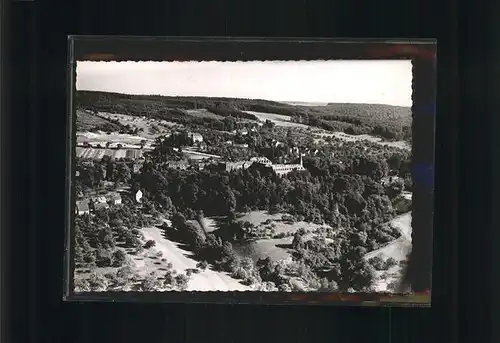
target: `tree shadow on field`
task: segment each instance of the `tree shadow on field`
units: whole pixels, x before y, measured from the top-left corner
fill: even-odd
[[[289,250],[293,248],[292,244],[276,244],[275,246],[282,249]]]

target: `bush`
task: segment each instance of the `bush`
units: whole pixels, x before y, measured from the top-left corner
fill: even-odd
[[[207,261],[202,261],[198,263],[197,263],[196,267],[202,270],[206,270],[207,269],[209,264],[208,263]]]
[[[119,249],[120,250],[117,250],[113,253],[112,258],[113,266],[116,267],[121,267],[127,261],[127,257],[125,252],[123,250]]]
[[[141,285],[142,290],[148,292],[156,291],[157,289],[160,285],[155,276],[149,275],[143,281]]]
[[[238,267],[240,268],[236,268],[232,273],[231,276],[236,279],[242,279],[244,280],[250,277],[252,275],[249,275],[248,270],[242,269],[244,268]]]
[[[91,290],[90,284],[88,280],[84,279],[75,279],[74,284],[74,292],[78,293],[81,292],[90,292]]]
[[[249,286],[253,285],[258,283],[260,281],[254,276],[252,275],[243,280],[243,284]]]
[[[133,269],[129,266],[125,266],[118,269],[116,276],[117,274],[117,277],[122,279],[127,280],[131,279],[133,275]]]
[[[292,292],[292,289],[290,285],[288,284],[282,284],[278,287],[278,291],[281,292]]]
[[[96,249],[96,265],[99,267],[107,267],[112,266],[112,254],[110,251],[102,249],[98,249],[97,251]]]
[[[144,244],[144,248],[146,249],[149,249],[155,246],[156,244],[157,243],[153,240],[149,240]]]
[[[163,256],[163,252],[162,251],[158,251],[155,255],[157,256],[155,257],[162,258]]]
[[[370,264],[377,270],[379,271],[386,270],[384,261],[380,256],[376,256],[370,259],[369,260]]]
[[[272,292],[277,291],[277,289],[274,283],[274,282],[267,281],[262,283],[259,290],[261,291],[268,292]]]
[[[94,292],[99,292],[106,291],[106,289],[108,285],[106,278],[100,274],[92,273],[88,279],[89,285],[90,290]]]
[[[188,286],[189,277],[183,274],[180,274],[175,277],[176,284],[178,288],[182,291],[186,290]]]
[[[176,285],[176,280],[172,272],[170,271],[169,271],[165,274],[164,281],[164,286],[167,287],[175,287]]]
[[[385,266],[386,270],[399,264],[398,263],[394,258],[393,258],[392,257],[388,258],[385,262]]]

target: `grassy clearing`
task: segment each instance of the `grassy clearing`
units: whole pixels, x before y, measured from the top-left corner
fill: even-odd
[[[264,259],[268,257],[273,261],[287,260],[291,258],[291,254],[289,252],[289,247],[293,241],[293,237],[285,237],[287,238],[275,239],[263,239],[248,243],[240,245],[234,245],[234,250],[242,257],[249,257],[256,262],[260,259]]]
[[[274,235],[285,234],[293,234],[301,228],[309,230],[313,230],[326,226],[324,225],[320,225],[303,221],[297,221],[295,222],[284,220],[284,213],[270,214],[265,211],[253,211],[239,216],[236,220],[244,222],[249,222],[258,228],[263,229],[273,229]]]
[[[289,116],[282,115],[271,113],[260,112],[250,111],[245,111],[248,113],[256,116],[259,120],[264,122],[267,120],[269,120],[278,126],[284,127],[307,128],[309,128],[309,126],[295,122],[291,121],[291,117]]]
[[[116,120],[122,125],[128,125],[133,128],[136,128],[140,131],[139,134],[142,138],[148,138],[150,139],[162,134],[170,132],[170,128],[176,124],[172,122],[156,120],[151,118],[136,116],[132,116],[124,114],[103,112],[98,112],[98,116],[102,118],[106,118]]]
[[[107,128],[111,129],[113,131],[118,131],[122,128],[119,125],[112,123],[105,119],[98,116],[93,115],[86,111],[80,110],[76,110],[76,126],[78,131],[89,131]]]
[[[103,158],[104,156],[108,156],[112,159],[129,158],[134,160],[139,159],[142,155],[144,151],[132,149],[116,149],[118,150],[110,149],[104,149],[84,148],[76,147],[76,156],[79,158],[99,160]]]

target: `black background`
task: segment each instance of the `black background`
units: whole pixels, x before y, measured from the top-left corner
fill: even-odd
[[[2,339],[10,342],[207,342],[456,342],[499,342],[493,336],[495,303],[492,298],[497,284],[492,283],[500,259],[494,260],[493,218],[495,197],[494,156],[495,109],[498,105],[493,88],[499,75],[493,50],[498,41],[493,38],[493,1],[466,2],[421,0],[381,1],[235,1],[146,1],[36,0],[10,3],[9,22],[2,22],[10,31],[6,47],[2,46],[2,59],[8,75],[2,74],[2,93],[7,92],[10,107],[2,101],[2,286]],[[440,134],[447,143],[454,137],[459,153],[460,184],[451,185],[445,174],[436,169],[436,212],[458,201],[458,226],[452,217],[438,216],[435,226],[435,268],[432,309],[398,309],[240,306],[218,305],[194,305],[80,304],[62,302],[62,267],[64,239],[65,181],[66,69],[67,34],[194,36],[377,37],[425,37],[438,39],[438,105],[436,158],[443,163],[450,163],[451,144],[439,144]],[[455,115],[459,126],[447,125]],[[457,279],[451,279],[455,268],[459,271]]]

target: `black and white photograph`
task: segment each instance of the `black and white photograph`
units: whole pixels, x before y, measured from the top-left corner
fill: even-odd
[[[239,61],[233,62],[205,61],[158,62],[154,61],[77,61],[74,102],[73,173],[73,292],[170,292],[174,291],[225,292],[231,291],[282,292],[399,293],[412,244],[412,61],[394,60]]]

